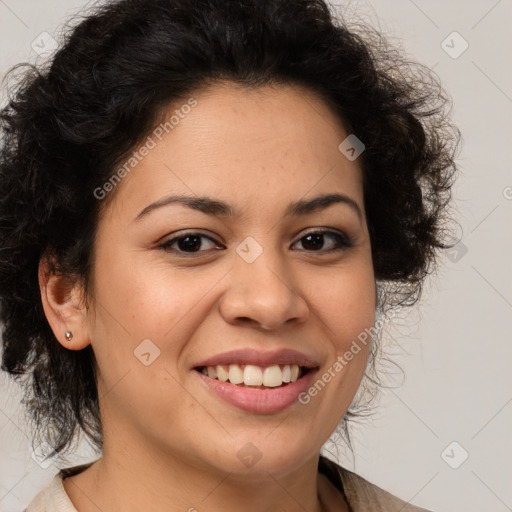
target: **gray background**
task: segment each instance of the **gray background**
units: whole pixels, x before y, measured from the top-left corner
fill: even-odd
[[[365,1],[345,3],[347,10],[379,28],[413,58],[435,69],[454,101],[453,117],[463,134],[462,148],[458,160],[460,176],[455,192],[457,217],[462,228],[462,243],[455,252],[445,255],[440,272],[430,281],[420,307],[406,314],[388,328],[387,349],[406,374],[390,380],[392,387],[383,391],[380,406],[370,421],[362,422],[353,428],[354,457],[344,448],[325,447],[336,457],[374,483],[411,502],[439,512],[497,512],[512,510],[512,456],[511,315],[512,301],[510,256],[512,243],[511,217],[512,207],[511,142],[512,86],[511,31],[512,1],[463,1],[403,0]],[[42,468],[31,458],[30,443],[16,387],[0,373],[0,512],[20,511],[57,471],[58,463]],[[58,39],[59,28],[68,17],[88,3],[76,0],[0,0],[0,75],[17,62],[37,59],[36,48],[52,44],[43,31]],[[91,455],[84,446],[68,465],[81,462]],[[466,41],[469,47],[457,57]]]

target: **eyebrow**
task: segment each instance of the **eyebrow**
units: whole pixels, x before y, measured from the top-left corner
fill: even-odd
[[[133,221],[138,221],[154,210],[176,203],[206,214],[222,217],[236,217],[241,215],[233,207],[222,201],[208,197],[188,196],[183,196],[171,195],[163,198],[145,207],[137,216]],[[345,204],[352,208],[356,213],[361,221],[363,218],[363,214],[357,202],[348,196],[338,193],[332,193],[318,196],[311,199],[303,199],[289,204],[285,212],[285,217],[307,215],[326,208],[334,204]]]

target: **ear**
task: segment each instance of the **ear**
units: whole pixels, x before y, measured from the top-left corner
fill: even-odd
[[[58,341],[66,348],[73,350],[81,350],[90,344],[87,328],[86,317],[87,312],[83,299],[83,290],[81,284],[75,282],[69,277],[63,276],[55,272],[51,261],[48,257],[44,257],[40,260],[38,276],[42,302],[45,315]],[[67,332],[71,333],[72,337],[66,337]]]

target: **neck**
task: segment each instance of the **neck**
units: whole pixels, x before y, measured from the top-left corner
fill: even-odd
[[[125,445],[125,449],[120,449],[119,445],[112,449],[105,441],[103,457],[85,471],[64,481],[64,487],[75,507],[82,512],[102,510],[145,511],[192,512],[212,511],[235,512],[242,510],[247,512],[304,511],[324,512],[327,508],[320,505],[332,492],[326,479],[317,472],[318,454],[304,461],[298,466],[287,472],[275,473],[254,470],[229,473],[188,460],[174,458],[168,454],[152,453],[145,446]]]

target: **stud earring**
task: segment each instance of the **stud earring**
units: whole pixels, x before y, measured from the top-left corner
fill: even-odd
[[[65,335],[66,339],[66,341],[70,341],[73,337],[73,335],[71,331],[66,331]]]

